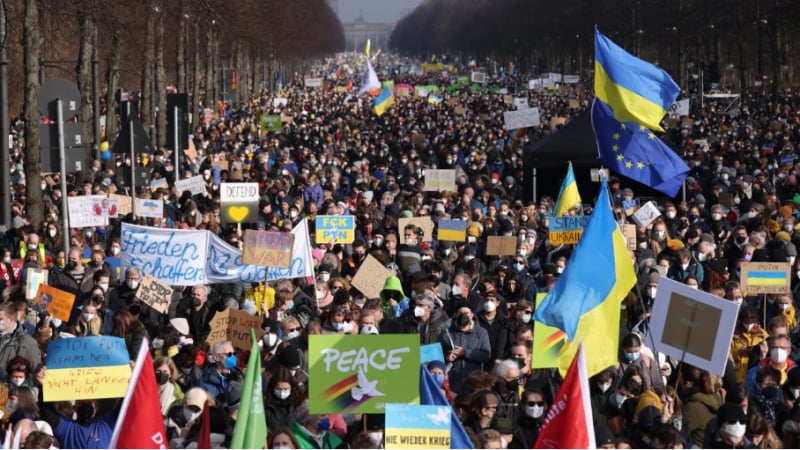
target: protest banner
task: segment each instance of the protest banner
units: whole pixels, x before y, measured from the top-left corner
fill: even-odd
[[[261,266],[286,268],[291,267],[294,238],[293,233],[279,232],[271,232],[260,230],[245,230],[244,234],[242,260],[243,264],[251,264]]]
[[[259,186],[258,183],[221,183],[220,188],[221,220],[225,223],[255,223],[258,219]]]
[[[149,274],[165,284],[172,286],[192,286],[199,284],[206,283],[206,266],[209,231],[203,230],[181,230],[139,226],[126,223],[122,223],[121,238],[121,251],[120,266],[124,269],[131,267],[139,267],[145,275]]]
[[[386,403],[419,403],[419,373],[420,369],[419,336],[406,334],[389,334],[385,335],[310,335],[308,356],[309,379],[314,380],[309,386],[309,413],[314,414],[341,413],[384,413]]]
[[[164,204],[162,200],[146,199],[137,198],[137,213],[140,217],[159,218],[163,218],[164,212]]]
[[[513,236],[488,236],[486,250],[486,255],[493,256],[511,256],[515,255],[517,246],[517,238]]]
[[[266,276],[267,281],[273,281],[283,278],[289,279],[314,276],[313,258],[311,252],[311,244],[306,221],[301,221],[292,231],[294,239],[291,264],[289,268],[270,267],[251,265],[242,263],[242,251],[232,246],[213,233],[209,233],[208,259],[206,266],[206,271],[209,283],[246,283],[263,282]]]
[[[541,124],[540,119],[539,109],[535,107],[533,108],[525,108],[514,111],[507,111],[503,112],[504,124],[504,129],[508,130],[538,126]]]
[[[27,275],[24,289],[26,300],[30,301],[34,299],[38,291],[40,285],[48,283],[48,277],[49,271],[46,269],[31,268],[27,269]]]
[[[321,78],[305,78],[305,87],[313,88],[317,88],[322,87],[324,80]]]
[[[384,448],[389,449],[450,449],[451,418],[451,406],[423,405],[415,405],[391,403],[386,405],[386,416],[384,438]]]
[[[668,112],[668,116],[672,118],[679,118],[682,116],[688,116],[690,111],[690,99],[687,98],[676,102],[671,105]]]
[[[356,288],[369,299],[380,298],[380,294],[387,278],[393,275],[387,268],[371,255],[367,255],[354,276],[351,281],[351,285]]]
[[[320,216],[316,216],[315,238],[316,244],[324,243],[349,244],[353,242],[355,238],[355,217],[351,215],[336,216],[332,215],[324,215]]]
[[[540,368],[554,368],[558,367],[559,359],[559,353],[566,340],[566,336],[565,332],[557,328],[545,324],[538,321],[534,321],[533,329],[532,356],[531,367],[535,369]],[[547,293],[538,293],[535,300],[536,307],[537,309],[545,297]]]
[[[790,286],[791,263],[787,262],[741,262],[741,291],[749,295],[756,294],[768,294],[791,293]]]
[[[69,401],[89,399],[119,398],[125,395],[131,375],[130,357],[124,338],[108,336],[94,336],[51,340],[48,345],[46,360],[47,373],[43,385],[44,402]]]
[[[423,242],[432,242],[434,226],[433,222],[430,216],[417,216],[419,217],[403,218],[398,219],[398,230],[401,230],[398,237],[400,244],[405,244],[405,236],[402,230],[404,230],[407,225],[411,224],[415,225],[423,230],[423,235],[420,241]]]
[[[590,216],[560,216],[556,217],[550,217],[550,224],[548,236],[552,244],[556,245],[569,244],[576,244],[582,235],[585,228],[588,224]]]
[[[580,79],[579,75],[564,75],[563,78],[563,82],[566,84],[575,84],[579,83]]]
[[[282,124],[280,114],[269,115],[267,114],[262,114],[259,118],[259,124],[262,130],[268,132],[272,132],[276,133],[281,131]]]
[[[690,287],[662,276],[658,284],[657,294],[653,306],[649,324],[652,335],[654,348],[674,358],[715,374],[725,374],[730,344],[737,321],[739,304]]]
[[[609,179],[609,170],[606,168],[591,168],[590,171],[590,178],[592,182],[600,182]]]
[[[188,190],[194,195],[202,195],[206,194],[207,190],[206,185],[203,179],[202,175],[196,175],[191,177],[180,179],[175,182],[175,187],[179,195]]]
[[[54,287],[43,284],[39,284],[33,303],[33,308],[37,313],[47,312],[54,318],[67,322],[69,322],[75,298],[75,294],[60,290]]]
[[[466,239],[466,228],[467,222],[462,220],[450,219],[440,219],[438,222],[437,237],[439,241],[445,241],[464,242]]]
[[[275,108],[279,108],[284,107],[288,105],[288,98],[282,97],[277,97],[273,99],[273,107]]]
[[[506,105],[510,105],[508,106],[514,105],[514,97],[511,95],[503,95],[503,103]]]
[[[471,72],[470,81],[474,83],[480,83],[484,84],[487,83],[488,79],[487,75],[485,73],[481,72]]]
[[[223,311],[218,311],[209,323],[210,331],[206,339],[210,345],[220,341],[231,341],[234,347],[246,350],[251,349],[250,328],[255,330],[257,339],[259,339],[265,334],[262,328],[262,318],[248,313],[244,311],[231,308],[227,308]]]
[[[142,303],[146,304],[158,312],[163,314],[167,312],[169,305],[169,298],[171,298],[173,290],[168,286],[162,283],[150,275],[145,275],[140,284],[136,292],[135,297],[141,300]]]
[[[109,194],[108,197],[112,202],[116,202],[118,210],[118,215],[126,215],[132,213],[132,197],[127,195],[113,194]]]
[[[420,346],[420,363],[425,364],[431,361],[438,361],[445,362],[443,351],[441,343],[437,342],[436,343],[425,345]]]
[[[106,196],[96,195],[91,196],[67,196],[68,206],[69,228],[100,227],[107,225],[110,205],[109,200]]]
[[[657,207],[653,201],[649,201],[643,205],[633,214],[632,213],[632,218],[637,225],[643,227],[648,225],[657,219],[661,214]]]
[[[424,191],[433,191],[437,192],[444,191],[454,191],[455,187],[456,171],[453,169],[427,169],[425,172]]]
[[[526,97],[517,97],[513,99],[513,104],[518,110],[521,109],[528,109],[529,107],[528,98]]]

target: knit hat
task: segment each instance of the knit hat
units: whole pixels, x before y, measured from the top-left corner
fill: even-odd
[[[789,242],[791,239],[790,235],[785,231],[779,231],[779,232],[775,234],[776,239],[783,240],[781,241]]]
[[[444,372],[446,372],[446,368],[444,362],[436,360],[432,360],[427,363],[427,366],[428,370],[439,369],[443,371]]]
[[[782,217],[787,217],[792,215],[792,207],[788,205],[785,205],[777,209],[778,214]]]
[[[174,318],[170,320],[171,326],[181,334],[185,336],[190,334],[190,330],[189,325],[187,319],[183,318]]]
[[[653,391],[647,391],[640,396],[637,405],[636,410],[636,414],[641,413],[645,408],[650,407],[654,407],[661,411],[662,407],[661,401],[658,395]]]
[[[730,420],[738,420],[742,423],[746,423],[747,417],[740,404],[731,402],[727,402],[718,408],[717,415],[717,423],[721,426]]]
[[[600,448],[604,445],[616,445],[616,439],[614,434],[608,426],[602,425],[597,425],[594,430],[595,432],[596,447]]]
[[[661,275],[658,271],[654,271],[649,274],[648,279],[648,283],[658,283],[661,276]]]
[[[278,361],[281,365],[285,367],[290,368],[298,367],[300,364],[300,356],[298,351],[294,346],[289,345],[282,349],[278,356]]]
[[[675,251],[679,250],[684,247],[684,244],[681,240],[677,239],[668,239],[667,244],[667,246],[670,250]]]

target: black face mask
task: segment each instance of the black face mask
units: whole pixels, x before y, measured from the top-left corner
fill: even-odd
[[[455,323],[459,328],[463,328],[467,327],[470,323],[470,319],[468,315],[464,313],[459,313],[455,318]]]
[[[194,298],[192,300],[192,305],[193,307],[197,307],[201,305],[202,303],[200,299]]]
[[[505,386],[506,384],[506,389],[510,391],[515,392],[517,391],[520,384],[518,379],[513,379],[515,380],[506,381]]]
[[[71,271],[75,269],[77,265],[78,264],[74,261],[70,260],[65,267],[67,271],[68,270]]]
[[[167,383],[169,380],[169,374],[168,374],[164,372],[156,372],[156,380],[159,385],[163,385]]]
[[[137,304],[134,304],[129,307],[129,311],[132,315],[137,316],[139,315],[141,306]]]
[[[77,407],[76,411],[77,417],[77,421],[81,424],[86,425],[91,423],[94,413],[94,409],[91,403],[85,403]]]
[[[742,236],[736,236],[735,239],[736,243],[740,244],[740,245],[746,242],[747,238],[748,237]]]

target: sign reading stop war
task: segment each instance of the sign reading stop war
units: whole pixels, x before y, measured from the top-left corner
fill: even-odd
[[[743,262],[741,268],[741,289],[748,294],[777,293],[790,293],[790,282],[791,264],[787,262],[780,263],[774,262]]]
[[[149,275],[145,275],[136,293],[136,297],[140,299],[141,301],[162,314],[166,312],[169,306],[168,298],[171,297],[173,291],[170,287],[160,282],[155,278]]]
[[[287,268],[291,266],[294,238],[293,233],[271,232],[256,230],[246,230],[244,236],[244,246],[242,256],[242,263],[261,266]]]
[[[87,399],[118,398],[125,395],[131,375],[130,356],[123,338],[109,336],[85,337],[53,340],[48,343],[46,363],[47,371],[43,386],[44,401],[63,401]]]
[[[217,312],[210,323],[211,330],[206,340],[211,345],[217,342],[228,340],[232,342],[235,347],[245,350],[249,350],[251,346],[250,335],[250,328],[254,328],[256,332],[256,336],[260,339],[264,334],[262,327],[262,318],[250,314],[244,311],[228,308],[221,312]]]

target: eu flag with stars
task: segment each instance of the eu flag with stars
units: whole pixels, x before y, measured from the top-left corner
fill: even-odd
[[[619,122],[608,105],[596,98],[593,104],[591,114],[592,124],[598,145],[599,159],[613,171],[651,187],[673,197],[677,194],[690,170],[687,164],[646,126],[630,122]]]

